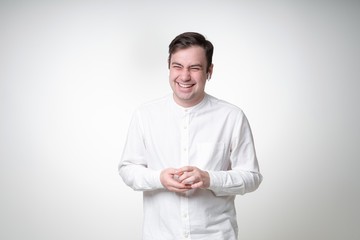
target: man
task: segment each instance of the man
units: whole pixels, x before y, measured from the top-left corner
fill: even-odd
[[[153,101],[143,105],[135,112],[129,128],[127,140],[119,167],[119,172],[125,183],[135,190],[143,191],[144,213],[143,240],[205,239],[210,240],[236,240],[238,231],[234,201],[236,194],[243,194],[256,190],[262,181],[262,177],[259,171],[252,135],[248,122],[243,112],[237,107],[224,101],[215,98],[205,93],[206,80],[211,78],[213,67],[212,61],[213,45],[199,33],[189,32],[178,35],[170,44],[168,62],[169,72],[169,80],[173,93],[165,97]]]

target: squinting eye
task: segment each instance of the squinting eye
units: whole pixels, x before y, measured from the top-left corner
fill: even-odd
[[[201,69],[199,68],[191,68],[191,70],[195,71],[199,71]]]

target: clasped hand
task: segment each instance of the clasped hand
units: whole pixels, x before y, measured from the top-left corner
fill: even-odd
[[[186,166],[179,169],[172,168],[168,168],[163,170],[160,175],[160,180],[163,186],[170,191],[175,192],[185,192],[190,189],[203,188],[208,188],[210,184],[210,178],[208,172],[199,169],[199,168],[192,166]]]

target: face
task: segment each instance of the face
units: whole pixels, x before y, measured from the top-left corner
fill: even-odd
[[[170,64],[170,68],[169,81],[174,94],[174,98],[175,102],[181,106],[186,107],[190,107],[195,105],[202,101],[204,97],[205,93],[205,87],[207,76],[211,76],[213,66],[210,66],[208,73],[206,68],[207,64],[205,50],[201,47],[197,46],[193,46],[185,49],[180,49],[171,55]]]

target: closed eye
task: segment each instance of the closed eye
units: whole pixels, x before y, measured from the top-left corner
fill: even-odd
[[[199,67],[191,67],[191,70],[196,71],[198,71],[202,69]]]
[[[173,63],[172,66],[172,68],[179,69],[181,69],[183,66],[182,65],[177,63]]]
[[[202,70],[202,66],[197,64],[198,65],[194,65],[190,66],[190,70],[194,71],[198,71]]]

